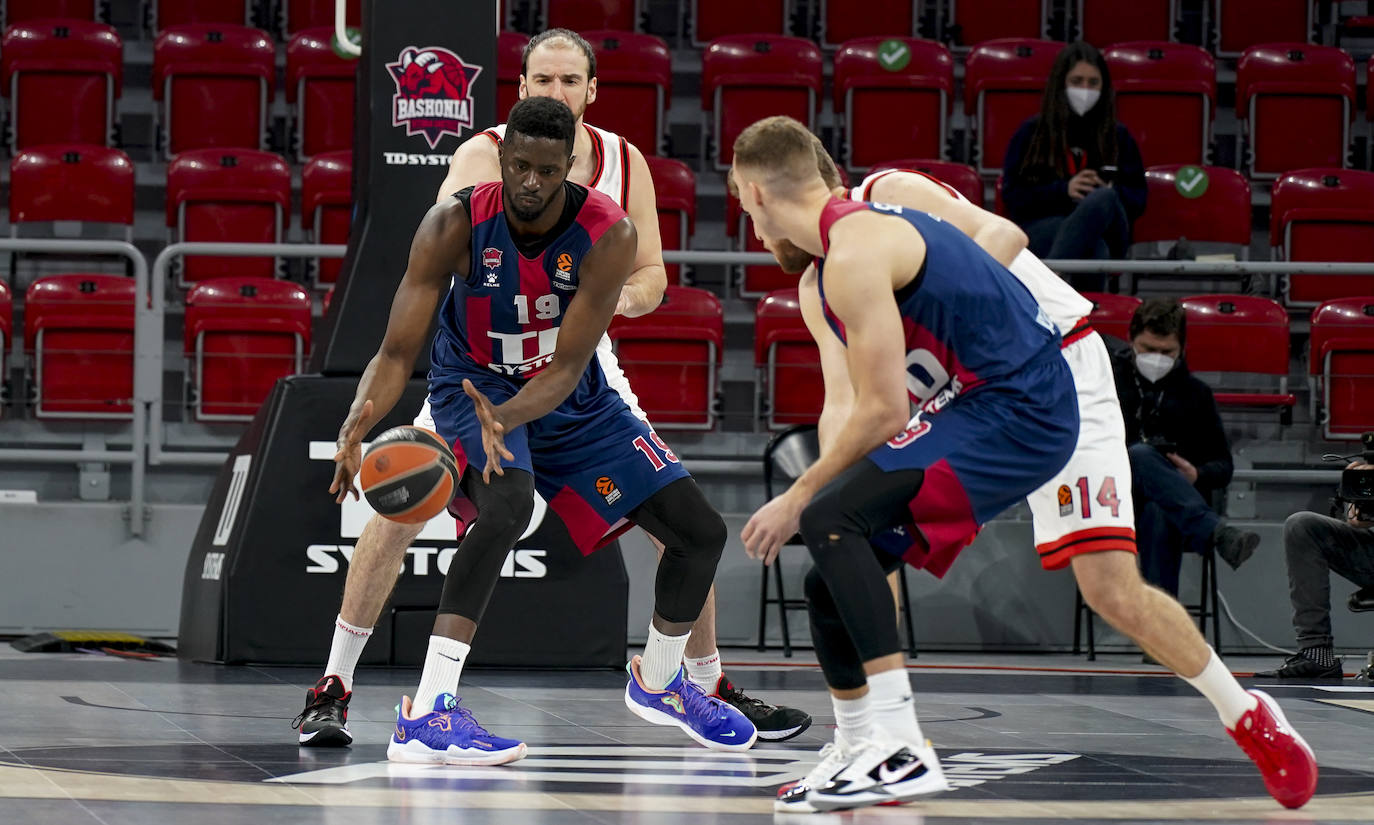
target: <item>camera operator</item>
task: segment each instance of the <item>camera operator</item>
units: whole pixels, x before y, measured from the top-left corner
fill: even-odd
[[[1184,308],[1174,299],[1150,299],[1136,309],[1129,326],[1130,343],[1111,341],[1116,385],[1126,425],[1136,514],[1137,541],[1143,578],[1177,597],[1182,551],[1215,552],[1234,569],[1251,556],[1260,536],[1230,526],[1210,507],[1209,498],[1229,483],[1233,470],[1229,447],[1210,387],[1189,373],[1183,358],[1186,339]]]
[[[1362,459],[1347,466],[1333,509],[1334,518],[1307,511],[1293,514],[1284,523],[1284,541],[1294,625],[1299,653],[1287,659],[1279,669],[1255,674],[1266,678],[1289,679],[1342,678],[1342,661],[1335,657],[1330,617],[1330,572],[1335,572],[1360,587],[1349,599],[1349,609],[1356,611],[1374,610],[1374,529],[1374,462],[1374,433],[1363,434],[1365,449]]]

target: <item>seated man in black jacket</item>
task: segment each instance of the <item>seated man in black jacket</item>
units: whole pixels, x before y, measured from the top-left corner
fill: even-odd
[[[1259,541],[1259,535],[1228,526],[1209,504],[1209,497],[1229,484],[1233,469],[1229,447],[1210,387],[1190,374],[1183,360],[1186,331],[1184,309],[1173,299],[1150,299],[1135,311],[1129,326],[1130,344],[1112,341],[1115,381],[1126,425],[1136,513],[1137,542],[1143,578],[1177,596],[1182,551],[1215,552],[1234,569],[1249,558]]]

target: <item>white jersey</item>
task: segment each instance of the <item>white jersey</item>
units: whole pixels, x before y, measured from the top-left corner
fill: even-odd
[[[583,126],[590,138],[595,165],[592,177],[585,185],[608,196],[623,209],[628,211],[629,181],[629,144],[626,139],[609,131],[598,128],[584,122]],[[480,133],[486,136],[500,146],[505,134],[506,124],[500,124]]]
[[[1064,336],[1068,336],[1093,309],[1092,302],[1080,294],[1028,250],[1023,249],[1008,268],[1030,292],[1036,301]],[[895,172],[905,171],[922,176],[942,186],[950,195],[963,201],[968,201],[959,191],[936,178],[914,170],[888,169],[871,174],[849,193],[853,201],[867,201],[873,185],[878,179]]]

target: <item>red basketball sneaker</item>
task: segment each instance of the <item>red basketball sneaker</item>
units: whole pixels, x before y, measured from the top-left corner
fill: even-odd
[[[1267,694],[1258,690],[1249,690],[1258,701],[1257,706],[1243,715],[1234,730],[1227,731],[1260,770],[1267,789],[1271,795],[1285,807],[1295,809],[1304,805],[1314,794],[1318,778],[1318,768],[1313,751],[1289,723],[1277,703]]]

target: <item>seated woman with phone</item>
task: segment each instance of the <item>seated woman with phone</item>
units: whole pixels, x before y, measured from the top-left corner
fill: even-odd
[[[1004,161],[1003,200],[1009,217],[1027,232],[1030,251],[1043,259],[1108,259],[1124,257],[1130,244],[1131,224],[1144,212],[1146,197],[1144,167],[1138,146],[1126,128],[1116,121],[1114,95],[1107,64],[1097,49],[1081,40],[1064,48],[1056,59],[1043,98],[1040,112],[1022,124],[1009,143]],[[1080,290],[1102,290],[1106,275],[1074,275],[1069,281]]]
[[[1157,298],[1144,301],[1131,318],[1128,342],[1107,339],[1113,356],[1114,376],[1125,422],[1136,516],[1137,544],[1143,578],[1177,597],[1182,552],[1214,552],[1234,569],[1251,556],[1260,541],[1258,534],[1231,527],[1212,507],[1209,499],[1228,485],[1234,468],[1229,447],[1211,389],[1188,371],[1185,361],[1186,325],[1183,307],[1174,299]]]

